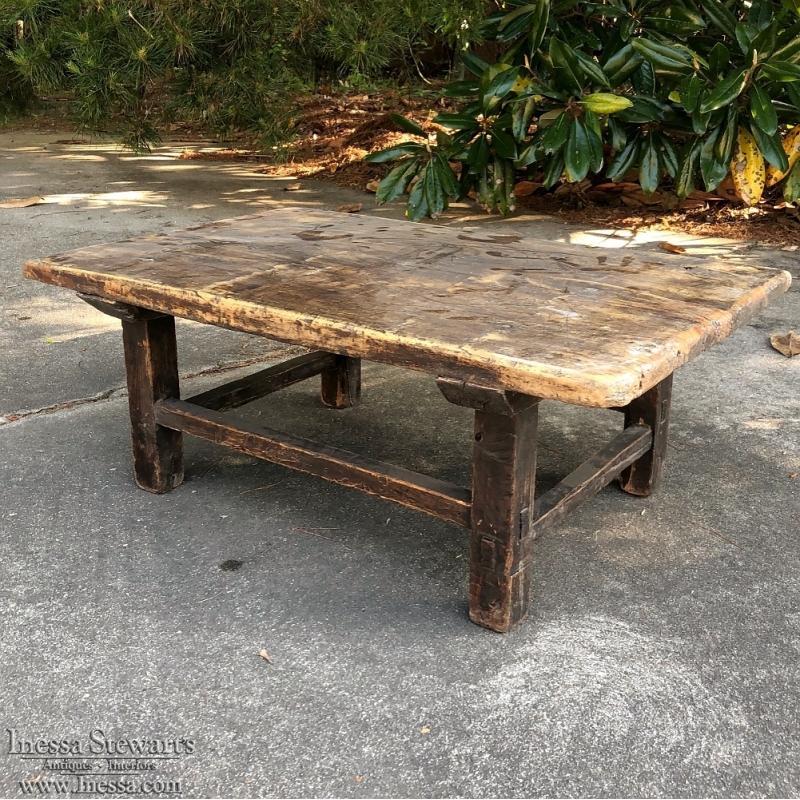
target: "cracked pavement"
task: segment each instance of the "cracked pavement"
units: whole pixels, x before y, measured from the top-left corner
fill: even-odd
[[[270,205],[308,204],[326,209],[361,200],[367,213],[401,217],[400,207],[375,209],[363,194],[303,179],[300,192],[284,193],[287,182],[258,174],[257,165],[177,160],[179,142],[138,158],[106,145],[58,145],[53,135],[0,133],[0,200],[43,195],[47,204],[0,211],[0,602],[0,692],[3,726],[26,738],[86,741],[94,728],[111,738],[193,739],[195,752],[158,765],[157,775],[178,780],[186,797],[697,796],[798,796],[800,789],[800,359],[785,359],[768,346],[769,334],[800,329],[800,282],[748,326],[676,373],[667,475],[660,493],[643,501],[608,488],[535,544],[534,603],[529,620],[505,637],[479,628],[467,620],[467,534],[452,524],[197,440],[186,439],[186,483],[166,496],[147,495],[132,484],[119,325],[65,291],[21,279],[24,259],[241,214]],[[464,484],[469,476],[471,413],[444,402],[428,376],[368,363],[362,405],[342,413],[321,408],[312,380],[236,412],[284,430]],[[748,244],[657,233],[583,230],[530,214],[502,221],[457,205],[438,224],[475,224],[597,247],[653,248],[668,236],[691,252],[778,266],[800,276],[796,254]],[[178,353],[185,392],[198,391],[297,350],[258,338],[181,321]],[[544,403],[537,490],[545,490],[608,440],[620,422],[618,414]],[[21,796],[20,780],[50,775],[42,760],[10,754],[3,734],[0,794]]]

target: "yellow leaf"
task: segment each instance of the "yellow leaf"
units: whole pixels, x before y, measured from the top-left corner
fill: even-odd
[[[753,137],[745,128],[740,126],[735,150],[730,165],[730,170],[737,196],[748,206],[756,205],[761,198],[765,185],[765,164],[763,156],[759,150]]]

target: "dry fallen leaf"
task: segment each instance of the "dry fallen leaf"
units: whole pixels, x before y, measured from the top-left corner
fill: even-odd
[[[366,184],[366,190],[374,193],[377,192],[380,182],[379,180],[372,180]]]
[[[267,663],[272,664],[274,664],[273,663],[266,650],[262,649],[259,653],[259,654]]]
[[[297,183],[290,184],[284,187],[284,191],[296,191],[301,189],[301,183],[299,182],[295,182]]]
[[[798,474],[799,473],[795,472],[790,474],[790,478],[793,479],[797,478]]]
[[[0,208],[24,208],[45,203],[46,201],[44,197],[38,196],[31,197],[20,199],[13,199],[0,203]]]
[[[363,779],[364,778],[360,775],[356,775],[355,777],[355,781],[360,783]]]
[[[686,252],[686,248],[681,246],[670,243],[670,242],[663,241],[658,243],[659,248],[667,252],[674,253],[678,254]]]
[[[424,727],[420,729],[420,733],[422,734],[426,734],[430,733],[430,728],[428,727]]]
[[[337,212],[350,213],[356,213],[361,211],[363,207],[363,203],[359,203],[355,204],[345,204],[340,206],[335,209]]]
[[[800,337],[793,330],[786,334],[776,334],[770,337],[770,342],[771,346],[789,359],[795,355],[800,355]]]
[[[535,191],[543,186],[543,184],[529,181],[519,181],[514,188],[514,194],[519,197],[531,196]]]

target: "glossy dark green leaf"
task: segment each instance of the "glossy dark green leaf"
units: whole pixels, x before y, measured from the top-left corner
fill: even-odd
[[[682,199],[686,198],[695,188],[695,179],[697,167],[697,162],[701,147],[700,142],[697,141],[688,145],[683,151],[681,167],[675,185],[676,194]]]
[[[418,171],[421,163],[419,159],[412,159],[409,161],[405,161],[399,164],[387,174],[379,184],[376,194],[376,201],[381,204],[391,201],[399,197],[404,193],[413,177]]]
[[[591,126],[585,124],[591,154],[590,167],[590,171],[596,174],[602,170],[604,159],[603,145],[601,137]]]
[[[697,13],[676,3],[671,5],[661,3],[654,15],[645,18],[645,26],[673,36],[685,37],[706,27],[706,21]]]
[[[418,221],[425,217],[428,213],[428,203],[426,197],[425,188],[426,178],[429,167],[427,164],[419,173],[416,183],[412,187],[407,204],[406,210],[406,214],[409,219],[413,221]]]
[[[632,76],[645,59],[640,54],[636,52],[630,44],[627,44],[614,54],[609,59],[603,66],[604,71],[608,78],[611,87],[617,87],[621,85]]]
[[[661,166],[658,147],[652,136],[648,135],[643,143],[640,157],[639,170],[639,182],[642,189],[647,195],[652,195],[658,187],[660,180]]]
[[[602,132],[599,118],[596,113],[588,108],[585,108],[583,117],[583,121],[587,128],[594,131],[598,137],[602,138]]]
[[[766,92],[757,85],[753,85],[750,94],[750,109],[751,117],[762,130],[769,135],[773,135],[777,131],[778,125],[778,118],[771,98]]]
[[[550,40],[549,55],[554,67],[556,83],[565,89],[579,95],[583,88],[584,82],[582,78],[582,72],[574,52],[570,46],[560,41],[554,35]]]
[[[727,164],[731,159],[738,135],[739,119],[738,109],[735,105],[731,105],[727,111],[725,120],[720,126],[720,132],[715,147],[715,156],[718,161]]]
[[[786,92],[791,103],[795,111],[800,112],[800,89],[798,89],[794,83],[784,83],[783,88]]]
[[[606,177],[610,180],[617,182],[623,180],[626,174],[638,164],[642,144],[641,138],[637,135],[633,140],[629,142],[621,152],[617,153],[611,161],[606,171]]]
[[[720,42],[717,42],[710,51],[707,58],[709,66],[710,75],[715,78],[726,71],[730,67],[731,59],[730,52],[726,46]]]
[[[398,114],[392,113],[390,117],[394,124],[403,130],[407,132],[427,139],[427,133],[418,124],[403,116]]]
[[[568,134],[569,124],[569,119],[567,113],[562,113],[557,118],[546,130],[542,140],[542,148],[545,154],[552,154],[560,150],[566,142]]]
[[[760,31],[751,42],[752,49],[757,52],[759,61],[763,61],[772,57],[776,48],[779,27],[777,19],[773,19],[771,23],[765,29]]]
[[[476,118],[465,114],[439,114],[433,118],[433,122],[454,130],[467,130],[476,131],[481,127]]]
[[[610,86],[608,78],[603,70],[598,63],[581,52],[577,50],[574,53],[581,71],[587,77],[594,83],[606,87]]]
[[[408,155],[425,153],[426,149],[424,145],[408,142],[374,153],[372,153],[364,157],[364,161],[371,163],[382,163],[398,159]]]
[[[737,22],[736,18],[720,0],[700,0],[700,5],[707,18],[724,34],[731,40],[735,40],[735,30]]]
[[[719,83],[713,91],[701,102],[700,107],[701,113],[707,113],[728,105],[734,101],[742,92],[746,84],[746,70],[740,70]]]
[[[654,68],[650,62],[645,60],[632,75],[632,82],[635,89],[639,94],[652,95],[656,93],[656,78]]]
[[[492,130],[491,136],[493,148],[495,152],[500,158],[507,159],[515,159],[517,155],[516,143],[511,135],[506,132],[498,130]]]
[[[467,51],[462,51],[460,54],[461,61],[467,69],[473,74],[480,77],[488,70],[489,64],[477,56]]]
[[[654,122],[660,120],[663,114],[663,107],[658,101],[652,98],[642,97],[629,98],[632,102],[632,106],[628,108],[616,113],[616,118],[624,122],[643,124],[641,123]]]
[[[659,150],[660,161],[668,173],[673,179],[677,177],[680,167],[680,163],[677,152],[673,144],[669,138],[654,131],[651,136]]]
[[[627,142],[627,133],[623,125],[612,117],[609,117],[608,122],[608,129],[610,136],[610,140],[612,149],[615,153],[621,151],[625,146]]]
[[[657,70],[680,74],[688,74],[694,71],[694,65],[685,52],[677,47],[672,47],[641,38],[631,40],[632,47]]]
[[[523,169],[541,159],[543,152],[540,145],[531,143],[519,153],[519,157],[515,160],[514,165],[517,169]]]
[[[535,4],[526,4],[516,8],[504,16],[498,25],[496,37],[496,41],[507,41],[517,36],[527,29],[532,18],[537,8]]]
[[[692,128],[695,134],[700,135],[706,132],[709,122],[711,116],[711,112],[703,113],[698,109],[691,114]]]
[[[563,174],[565,165],[563,151],[555,155],[547,161],[543,176],[543,186],[548,190],[557,183]]]
[[[487,113],[493,111],[502,101],[508,94],[519,76],[519,67],[511,67],[501,71],[489,82],[488,86],[483,94],[483,102],[484,108]]]
[[[537,9],[531,21],[530,30],[530,51],[535,54],[542,42],[546,32],[550,11],[550,0],[538,0],[537,4]]]
[[[776,133],[771,136],[764,131],[754,122],[751,125],[751,132],[761,153],[765,159],[777,169],[782,172],[786,172],[789,168],[789,164],[787,156],[783,149],[780,138]]]
[[[750,52],[751,46],[751,41],[748,29],[743,23],[738,22],[735,28],[735,36],[741,50],[742,54],[746,55]]]
[[[626,17],[621,21],[620,28],[620,35],[624,41],[628,41],[636,29],[638,22],[634,17]]]
[[[699,104],[702,88],[701,80],[695,72],[692,75],[685,78],[680,87],[680,93],[681,103],[686,112],[690,114],[696,110]]]
[[[777,61],[786,61],[792,63],[796,63],[800,62],[800,37],[799,35],[778,49],[770,57]]]
[[[489,162],[490,156],[490,147],[488,139],[486,135],[482,134],[474,141],[468,150],[466,160],[471,169],[474,173],[478,173],[485,169]]]
[[[434,166],[439,177],[440,182],[446,194],[453,197],[454,199],[458,199],[460,195],[460,187],[455,174],[449,164],[447,158],[440,154],[436,154],[434,158]]]
[[[453,82],[445,86],[441,91],[442,95],[448,97],[467,97],[477,95],[479,86],[478,81],[469,80]]]
[[[702,177],[707,191],[713,191],[725,177],[728,171],[728,160],[721,160],[716,153],[716,146],[719,138],[723,133],[723,125],[714,129],[702,143],[699,159]]]
[[[761,67],[765,75],[774,80],[781,82],[788,82],[800,80],[800,65],[783,61],[774,61],[765,62]]]
[[[433,218],[438,217],[447,205],[446,195],[439,176],[435,167],[435,162],[431,161],[427,169],[424,178],[424,192],[428,207],[428,214]]]

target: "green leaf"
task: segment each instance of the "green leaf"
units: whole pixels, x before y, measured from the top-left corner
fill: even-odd
[[[563,152],[559,152],[549,160],[545,169],[543,177],[543,184],[544,188],[549,189],[557,183],[561,177],[564,171],[565,163]]]
[[[780,138],[776,133],[771,136],[764,131],[754,122],[751,125],[751,131],[758,147],[764,158],[777,169],[782,172],[786,172],[789,168],[789,164],[787,156],[783,149]]]
[[[508,94],[519,76],[519,67],[511,67],[500,72],[492,79],[483,95],[483,104],[486,112],[491,112]]]
[[[604,71],[608,77],[610,85],[615,88],[629,79],[644,61],[643,56],[636,52],[629,43],[611,56],[603,66]]]
[[[622,151],[618,153],[611,161],[606,171],[606,177],[610,180],[616,182],[622,181],[626,174],[637,165],[639,158],[642,144],[641,139],[638,134],[633,140],[628,143]]]
[[[707,113],[728,105],[734,101],[742,92],[746,84],[746,70],[740,70],[719,83],[718,85],[704,101],[700,105],[700,109],[701,113]]]
[[[751,116],[757,125],[766,133],[771,136],[777,131],[778,125],[778,118],[770,96],[762,89],[757,85],[753,85],[750,96],[750,108]]]
[[[504,131],[496,130],[492,130],[491,135],[492,143],[494,151],[500,158],[507,159],[516,159],[517,155],[516,143],[513,137]]]
[[[617,117],[624,122],[639,123],[655,122],[661,119],[663,115],[663,107],[658,101],[652,98],[644,97],[634,97],[630,108],[624,109],[617,113]]]
[[[658,147],[660,160],[670,176],[675,180],[679,172],[680,164],[676,150],[669,138],[656,132],[652,132],[650,137],[654,137],[654,141]]]
[[[516,103],[513,115],[512,133],[515,139],[521,142],[526,136],[534,113],[536,108],[536,100],[530,96],[527,100]]]
[[[656,78],[654,68],[650,62],[645,60],[632,75],[632,82],[637,93],[639,94],[654,95],[656,92]]]
[[[489,64],[477,56],[467,51],[462,51],[460,54],[461,61],[468,70],[475,75],[481,77],[489,68]]]
[[[730,51],[721,42],[717,42],[710,51],[708,55],[709,71],[712,77],[715,78],[721,74],[730,66],[731,60]]]
[[[427,139],[427,133],[418,124],[403,116],[398,114],[393,113],[389,116],[395,124],[403,130],[407,132]]]
[[[676,4],[670,4],[658,10],[655,15],[645,19],[645,25],[659,31],[676,36],[687,36],[706,27],[706,22],[700,15],[695,12]]]
[[[716,153],[716,145],[719,138],[723,133],[724,126],[719,126],[712,131],[702,144],[700,152],[700,166],[703,179],[707,191],[713,191],[725,177],[728,171],[728,160],[720,160]]]
[[[467,153],[466,162],[474,173],[479,173],[487,167],[490,156],[490,147],[488,138],[484,133],[474,140]]]
[[[550,40],[549,55],[553,64],[557,83],[576,94],[581,94],[583,87],[582,72],[574,52],[570,47],[553,36]]]
[[[582,72],[595,83],[606,87],[610,86],[608,78],[600,65],[577,49],[574,54]]]
[[[748,34],[749,32],[747,27],[743,23],[739,22],[735,28],[735,36],[743,55],[747,55],[750,51],[751,47],[751,40]]]
[[[800,197],[800,160],[797,160],[793,166],[783,185],[783,195],[786,202],[793,203]]]
[[[692,126],[694,133],[701,136],[707,130],[709,121],[711,116],[711,112],[703,113],[698,109],[691,113]]]
[[[611,137],[611,146],[614,152],[618,152],[624,148],[627,141],[627,134],[623,125],[616,121],[613,117],[609,117],[608,122],[608,130]]]
[[[569,123],[569,119],[566,113],[562,113],[558,117],[546,130],[541,143],[542,149],[545,154],[553,154],[560,150],[566,142],[568,134]]]
[[[737,22],[736,18],[720,0],[700,0],[700,4],[706,15],[717,28],[731,40],[735,40],[735,30]]]
[[[647,39],[638,38],[631,41],[632,46],[641,56],[652,64],[657,71],[663,71],[681,74],[688,74],[694,71],[694,65],[688,58],[685,52],[675,47],[666,46]]]
[[[543,154],[539,144],[530,144],[520,153],[513,165],[518,169],[523,169],[539,160]]]
[[[601,137],[593,128],[587,124],[585,125],[591,153],[590,170],[596,174],[602,170],[604,158],[603,145]]]
[[[457,130],[473,130],[477,131],[480,127],[480,123],[474,117],[464,114],[440,114],[434,117],[432,121],[450,129]]]
[[[695,181],[696,165],[700,150],[700,142],[696,141],[688,145],[684,150],[681,167],[675,186],[676,193],[681,199],[685,199],[695,189]]]
[[[435,168],[434,162],[430,162],[425,174],[424,183],[424,192],[428,207],[428,212],[432,218],[436,218],[446,208],[447,200],[438,174]]]
[[[364,161],[370,163],[383,163],[416,153],[420,154],[426,152],[425,146],[415,143],[408,142],[385,149],[385,150],[370,154],[364,157]]]
[[[726,119],[722,126],[715,148],[715,156],[717,160],[727,165],[731,159],[738,136],[738,130],[739,114],[736,105],[730,105],[727,111]]]
[[[538,0],[536,13],[534,15],[530,27],[530,51],[535,54],[542,42],[547,29],[550,11],[550,0]]]
[[[426,198],[425,187],[427,173],[429,168],[429,163],[419,172],[417,180],[411,190],[407,204],[406,211],[406,216],[413,221],[418,221],[428,214],[428,203]]]
[[[405,161],[397,166],[388,173],[379,184],[376,194],[376,200],[378,204],[386,203],[398,198],[404,193],[413,177],[418,171],[420,164],[420,159],[413,159],[409,161]]]
[[[702,83],[697,73],[692,74],[682,82],[680,90],[681,104],[687,113],[692,114],[697,108],[700,99],[702,87]]]
[[[633,103],[629,98],[619,95],[608,93],[596,93],[585,96],[580,102],[584,107],[598,114],[612,114],[632,107]]]
[[[452,82],[441,89],[441,94],[446,97],[467,97],[476,95],[478,93],[479,85],[477,81],[468,80]]]
[[[658,148],[651,134],[644,141],[641,153],[639,169],[639,180],[642,190],[648,195],[652,195],[658,187],[660,179],[661,167]]]
[[[772,54],[771,58],[777,61],[787,61],[791,63],[798,63],[800,60],[800,36],[793,39]]]
[[[787,82],[800,80],[800,65],[794,64],[789,62],[772,60],[761,65],[764,74],[771,79],[781,82]]]
[[[456,199],[460,199],[461,188],[455,175],[446,157],[441,154],[437,153],[434,158],[434,165],[441,184],[446,194]]]

